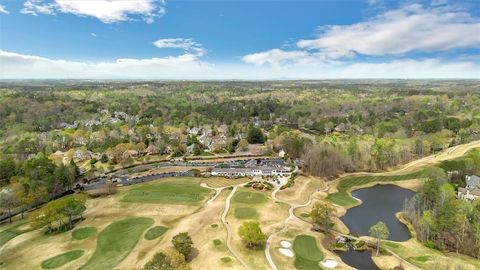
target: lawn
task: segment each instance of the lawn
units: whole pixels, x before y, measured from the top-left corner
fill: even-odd
[[[254,220],[258,219],[259,214],[258,213],[256,210],[256,209],[248,207],[236,207],[234,211],[234,216],[239,219],[252,219]]]
[[[144,231],[148,228],[153,225],[154,221],[150,218],[140,217],[134,217],[114,222],[105,228],[98,236],[97,245],[94,253],[87,263],[80,268],[84,270],[93,270],[97,269],[101,270],[106,269],[112,269],[122,261],[131,251],[136,245]]]
[[[73,251],[66,252],[53,257],[46,260],[41,263],[41,267],[44,269],[52,269],[60,267],[64,265],[69,262],[70,262],[79,258],[84,255],[84,250],[71,250]]]
[[[422,269],[480,269],[480,260],[464,255],[452,253],[446,253],[433,249],[428,248],[416,240],[412,239],[405,242],[399,243],[387,241],[385,244],[385,248],[393,252],[414,265]]]
[[[294,264],[297,269],[302,270],[314,270],[321,269],[319,266],[319,261],[323,260],[324,256],[323,252],[318,248],[316,240],[313,236],[305,235],[299,235],[295,237],[293,244],[293,250],[295,254],[295,260]]]
[[[94,227],[83,227],[85,228],[80,228],[73,231],[72,234],[72,238],[75,240],[80,240],[88,238],[96,234],[97,233],[97,229]]]
[[[144,237],[147,240],[153,240],[163,235],[168,229],[167,227],[161,226],[157,226],[150,228],[146,233]]]
[[[248,178],[236,178],[232,179],[221,177],[211,177],[209,178],[202,181],[202,182],[206,183],[208,186],[214,188],[225,187],[246,183],[247,183],[251,180]]]
[[[128,190],[121,200],[125,202],[142,203],[174,204],[196,204],[204,200],[212,191],[207,188],[202,187],[196,182],[189,183],[178,181],[159,181],[161,182],[143,184]]]
[[[30,231],[33,229],[18,229],[23,225],[25,225],[25,221],[21,223],[6,229],[0,231],[0,247],[7,243],[9,241],[17,236]]]
[[[327,198],[334,203],[341,206],[350,206],[355,204],[358,202],[348,193],[353,187],[365,185],[374,182],[383,182],[398,181],[414,179],[422,177],[424,171],[420,170],[409,174],[399,175],[376,175],[354,176],[349,176],[342,178],[337,186],[338,192],[329,195]]]
[[[262,193],[257,192],[245,191],[240,191],[234,195],[233,199],[235,202],[249,204],[258,204],[263,203],[267,201],[267,197]]]

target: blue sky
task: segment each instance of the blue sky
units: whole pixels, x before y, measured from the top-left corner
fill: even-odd
[[[0,0],[0,78],[116,78],[139,79],[269,79],[290,78],[294,79],[349,78],[480,78],[480,1],[383,1],[379,0],[307,1],[231,1],[91,0]]]

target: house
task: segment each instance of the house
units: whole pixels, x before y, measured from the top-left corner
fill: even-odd
[[[475,200],[480,199],[480,188],[476,187],[471,189],[465,188],[460,188],[459,187],[457,196],[459,199],[468,200]]]
[[[278,155],[280,158],[284,158],[286,153],[283,149],[281,149],[278,154]]]
[[[475,175],[467,175],[465,176],[466,184],[466,188],[468,189],[477,188],[475,187],[480,187],[480,177]]]

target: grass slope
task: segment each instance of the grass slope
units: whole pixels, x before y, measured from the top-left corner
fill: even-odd
[[[255,220],[258,219],[259,214],[258,213],[256,210],[256,209],[249,207],[236,207],[234,211],[234,216],[239,219],[251,219]]]
[[[83,270],[93,270],[97,269],[101,270],[114,268],[117,265],[127,256],[136,245],[142,234],[146,229],[153,225],[154,221],[150,218],[140,217],[134,217],[114,222],[105,228],[98,236],[97,245],[94,253],[87,263],[80,268]]]
[[[316,240],[314,237],[307,235],[299,235],[294,239],[293,246],[293,250],[295,254],[295,259],[294,264],[297,269],[302,270],[315,270],[322,269],[319,267],[319,263],[324,257],[323,252],[318,248]]]
[[[53,257],[46,260],[41,263],[41,267],[44,269],[52,269],[60,267],[64,265],[69,262],[70,262],[79,258],[84,255],[84,250],[71,250],[73,251],[66,252]]]
[[[358,202],[348,193],[353,187],[365,185],[374,182],[382,182],[399,181],[420,178],[423,174],[423,170],[422,170],[408,174],[400,175],[376,175],[354,176],[349,176],[342,178],[337,186],[338,192],[328,195],[327,199],[336,204],[342,206],[350,206],[355,204]]]
[[[20,227],[26,224],[26,222],[22,222],[22,223],[16,225],[0,231],[0,247],[2,246],[15,237],[27,232],[31,231],[33,229],[20,229]]]
[[[88,238],[96,234],[97,233],[97,229],[94,227],[83,227],[85,228],[80,228],[73,231],[72,234],[72,238],[75,240],[80,240]]]
[[[267,200],[266,196],[263,193],[246,191],[240,191],[234,195],[233,199],[235,202],[249,204],[258,204],[266,202]]]
[[[202,187],[196,183],[158,182],[156,183],[147,183],[131,189],[127,191],[125,196],[121,200],[125,202],[142,203],[154,203],[177,204],[196,204],[204,200],[206,196],[212,192],[209,189]]]
[[[168,229],[167,227],[161,226],[157,226],[150,228],[146,233],[144,237],[147,240],[153,240],[163,235]]]

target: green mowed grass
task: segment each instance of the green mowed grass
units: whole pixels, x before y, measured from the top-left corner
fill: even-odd
[[[70,262],[79,258],[84,255],[84,250],[71,250],[73,251],[66,252],[53,257],[46,260],[41,263],[41,267],[44,269],[52,269],[60,267],[64,265],[69,262]]]
[[[294,263],[295,268],[299,270],[322,270],[322,268],[320,267],[318,262],[314,261],[307,260],[300,257],[296,257],[298,258],[295,258]]]
[[[234,195],[233,199],[235,202],[249,204],[258,204],[263,203],[267,201],[267,197],[262,193],[258,192],[244,191],[240,191]]]
[[[83,270],[95,270],[112,269],[122,261],[131,251],[136,245],[144,231],[155,223],[153,219],[144,217],[133,217],[118,221],[112,223],[99,233],[96,248],[94,253],[87,263],[80,268]]]
[[[348,191],[355,187],[365,185],[374,182],[382,182],[399,181],[419,178],[423,176],[424,170],[420,170],[409,174],[399,175],[394,175],[388,176],[382,175],[374,176],[376,175],[356,176],[349,176],[342,178],[337,186],[338,192],[328,195],[327,199],[336,204],[342,206],[348,206],[356,204],[358,201],[351,197]]]
[[[75,240],[82,240],[90,237],[96,234],[97,233],[97,229],[94,227],[83,227],[85,228],[80,228],[73,231],[72,234],[72,238]]]
[[[147,240],[153,240],[163,235],[168,229],[167,227],[163,226],[157,226],[150,228],[146,233],[144,237]]]
[[[258,219],[259,214],[258,213],[256,209],[249,207],[236,207],[234,211],[234,216],[239,219]]]
[[[18,228],[25,224],[25,222],[22,222],[22,223],[0,231],[0,247],[2,246],[15,237],[27,232],[31,231],[33,229],[20,229]]]
[[[324,256],[323,252],[318,248],[316,240],[314,237],[307,235],[299,235],[295,237],[292,248],[295,254],[295,259],[294,264],[297,269],[302,270],[315,270],[320,269],[319,262],[323,260]]]
[[[187,183],[184,181],[179,180],[179,182],[175,181],[164,181],[160,182],[143,184],[126,191],[126,193],[121,200],[125,202],[142,203],[153,203],[176,204],[196,204],[204,200],[208,195],[212,193],[210,189],[202,187],[196,182],[191,183]]]

